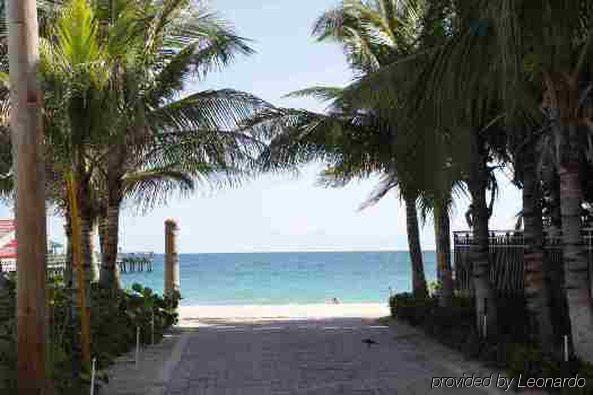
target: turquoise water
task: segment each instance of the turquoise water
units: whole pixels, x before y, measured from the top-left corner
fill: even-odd
[[[394,292],[410,291],[411,277],[409,256],[407,252],[285,252],[281,253],[180,254],[180,273],[182,305],[209,304],[289,304],[323,303],[329,298],[337,297],[342,303],[369,302],[383,302],[387,300],[390,286]],[[156,255],[153,272],[121,274],[123,285],[128,288],[136,281],[161,293],[163,288],[163,255]],[[435,252],[424,252],[425,272],[428,281],[435,279]]]

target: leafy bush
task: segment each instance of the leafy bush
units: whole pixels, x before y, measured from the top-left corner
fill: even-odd
[[[136,327],[140,328],[142,344],[152,343],[152,334],[154,330],[154,342],[159,341],[167,329],[177,321],[176,309],[178,304],[178,296],[172,299],[157,295],[149,288],[134,283],[131,290],[115,292],[92,285],[89,291],[92,343],[92,356],[97,359],[97,368],[101,369],[112,363],[114,358],[132,349],[136,340]],[[50,280],[49,289],[50,342],[48,351],[50,360],[49,375],[58,394],[75,394],[88,392],[90,373],[87,366],[75,366],[76,355],[75,344],[71,322],[71,294],[60,278]],[[0,277],[0,281],[5,281],[4,286],[0,288],[4,295],[0,295],[0,387],[12,389],[16,389],[16,333],[15,310],[15,278]],[[79,379],[73,379],[73,368],[80,371]],[[107,380],[106,376],[97,378]]]
[[[474,316],[471,298],[459,296],[452,297],[448,306],[440,306],[437,296],[420,299],[415,298],[411,293],[403,293],[392,296],[390,300],[391,314],[396,318],[407,322],[413,325],[421,325],[427,334],[436,336],[440,341],[445,343],[458,349],[463,350],[468,339],[473,339],[472,335],[474,331]]]
[[[390,307],[392,316],[398,319],[410,322],[413,325],[421,324],[430,314],[431,309],[435,306],[435,300],[432,298],[421,299],[419,298],[415,298],[413,294],[409,293],[402,293],[391,296],[390,300]]]
[[[507,358],[505,367],[510,376],[517,376],[521,374],[528,377],[557,377],[561,376],[561,371],[558,364],[554,363],[551,359],[543,355],[537,345],[528,343],[507,343],[505,348]]]
[[[432,307],[424,321],[424,327],[429,334],[433,334],[440,337],[444,340],[456,347],[460,347],[467,339],[468,333],[474,330],[474,313],[471,301],[466,298],[452,297],[449,306],[440,306],[435,298],[431,303]]]
[[[91,317],[93,341],[93,351],[101,367],[115,357],[129,350],[131,345],[135,344],[136,334],[136,328],[139,327],[141,335],[140,339],[143,344],[151,343],[153,329],[155,342],[161,339],[166,329],[176,323],[177,317],[175,309],[178,305],[156,294],[149,288],[145,288],[138,284],[134,284],[131,291],[127,291],[113,295],[111,291],[102,289],[97,287],[93,289],[93,308]]]
[[[573,361],[567,365],[554,360],[549,356],[543,355],[538,346],[532,343],[530,335],[534,329],[529,326],[524,297],[499,295],[498,308],[498,336],[496,341],[488,342],[478,336],[474,312],[473,299],[467,296],[455,295],[448,306],[440,306],[437,297],[429,297],[425,299],[416,299],[410,292],[393,295],[389,300],[392,317],[421,327],[429,335],[448,346],[458,350],[470,357],[480,359],[488,363],[494,364],[503,369],[512,377],[516,377],[520,374],[524,377],[572,377],[576,374],[586,379],[587,383],[593,383],[593,366],[579,361]],[[583,392],[582,388],[578,394],[593,394],[593,389]],[[570,391],[563,390],[561,394],[570,394]]]

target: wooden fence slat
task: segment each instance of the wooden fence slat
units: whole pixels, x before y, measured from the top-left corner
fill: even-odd
[[[498,292],[517,294],[522,294],[524,290],[524,239],[522,231],[490,231],[490,279]],[[457,291],[473,293],[473,271],[471,253],[472,237],[471,232],[454,232],[454,273],[455,279],[454,283]],[[562,254],[560,238],[545,236],[545,259],[553,265],[562,265]],[[593,229],[582,229],[583,243],[587,252],[587,258],[589,269],[590,293],[593,297],[593,288],[591,284],[593,277]]]

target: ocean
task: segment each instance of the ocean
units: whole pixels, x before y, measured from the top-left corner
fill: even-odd
[[[345,303],[387,302],[390,286],[394,293],[411,290],[411,275],[409,253],[404,251],[388,252],[292,252],[270,253],[224,253],[180,254],[181,305],[234,305],[257,304],[299,304],[322,303],[334,297]],[[162,294],[164,278],[163,254],[156,254],[153,272],[121,273],[123,287],[129,288],[136,281]],[[436,259],[434,251],[426,251],[424,255],[424,264],[427,281],[433,281],[436,276]]]

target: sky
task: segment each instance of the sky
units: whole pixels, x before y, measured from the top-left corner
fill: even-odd
[[[359,208],[379,181],[375,178],[359,181],[340,189],[329,189],[315,186],[316,176],[323,167],[318,163],[303,167],[298,174],[265,175],[233,189],[219,190],[200,189],[190,197],[172,199],[164,206],[142,215],[131,207],[125,207],[121,224],[120,238],[123,251],[164,251],[164,219],[173,218],[179,222],[179,251],[183,253],[222,252],[406,250],[405,211],[394,191],[374,206],[360,212]],[[208,89],[231,88],[251,93],[276,105],[322,111],[325,105],[312,99],[284,98],[290,92],[312,86],[343,86],[353,78],[339,45],[315,42],[310,35],[312,23],[324,11],[338,3],[334,0],[209,0],[210,7],[235,27],[238,34],[251,40],[250,45],[257,51],[253,56],[237,58],[233,65],[220,72],[209,75],[205,81],[191,81],[186,88],[188,92]],[[491,221],[491,229],[508,229],[514,227],[515,217],[521,206],[521,193],[510,184],[504,175],[499,175],[501,190]],[[453,230],[466,230],[464,215],[468,202],[466,198],[456,201],[451,226]],[[63,242],[63,226],[60,218],[50,217],[48,221],[48,233],[51,240]],[[421,232],[421,243],[426,250],[434,248],[433,224],[427,221]],[[10,207],[0,206],[0,218],[12,216]]]

